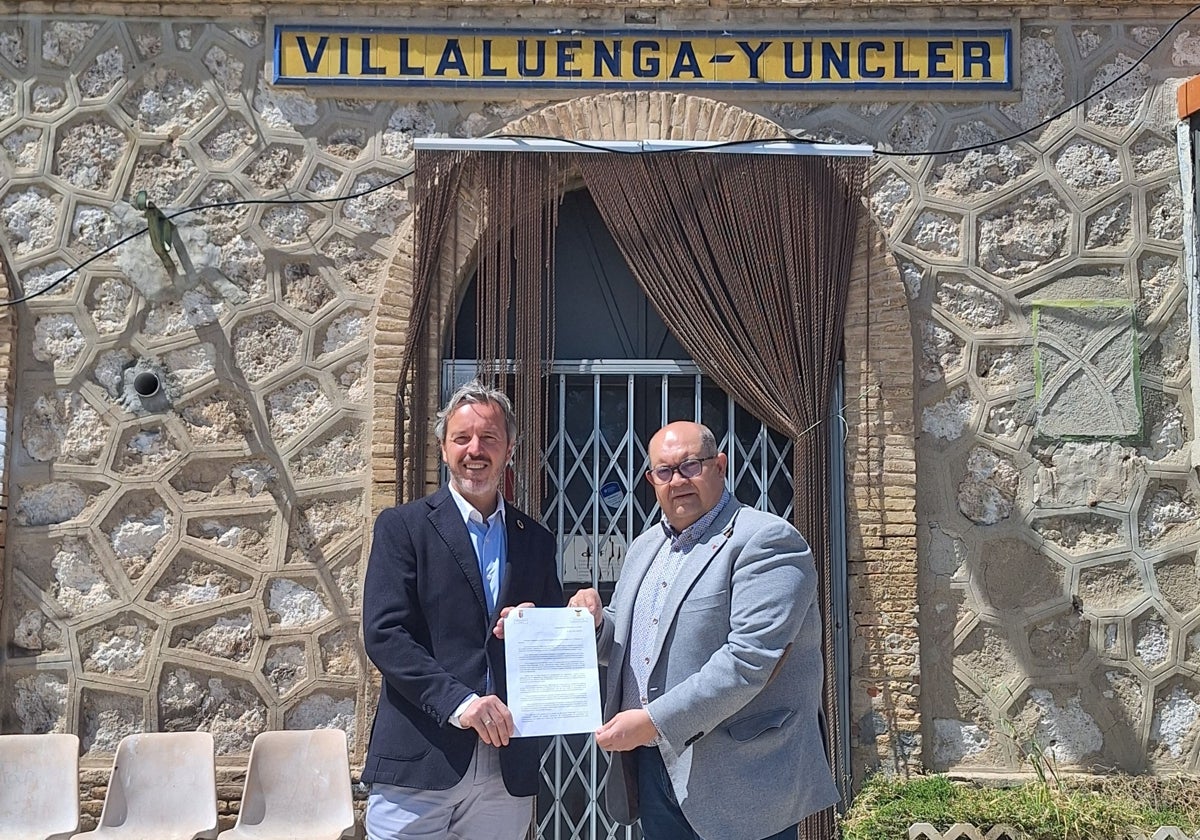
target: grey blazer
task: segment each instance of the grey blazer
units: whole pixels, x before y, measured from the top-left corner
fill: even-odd
[[[821,623],[816,604],[817,580],[813,556],[804,538],[786,520],[730,501],[686,560],[667,597],[652,653],[648,709],[662,735],[661,751],[680,807],[696,832],[710,840],[759,840],[835,803],[839,798],[824,751],[820,721],[822,684]],[[599,659],[610,666],[603,714],[607,721],[620,710],[623,671],[636,595],[650,564],[667,538],[657,523],[633,541],[598,636]],[[638,818],[636,767],[631,753],[613,753],[605,793],[608,812],[627,825]]]

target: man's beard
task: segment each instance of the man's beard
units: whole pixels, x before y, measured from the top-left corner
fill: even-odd
[[[488,492],[496,492],[499,487],[499,475],[482,475],[476,479],[475,474],[464,468],[454,475],[455,482],[461,493],[472,495],[481,495]]]

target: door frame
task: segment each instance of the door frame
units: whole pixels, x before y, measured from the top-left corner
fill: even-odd
[[[850,767],[851,742],[850,697],[850,629],[846,492],[845,447],[848,430],[844,414],[844,363],[839,363],[827,418],[830,449],[828,488],[830,495],[830,583],[832,603],[821,606],[830,612],[830,623],[834,630],[832,648],[834,655],[833,672],[836,676],[838,731],[841,736],[835,747],[843,759],[835,765],[845,769],[843,776],[835,780],[842,794],[842,808],[849,802],[852,782]],[[598,375],[684,377],[696,377],[697,412],[699,408],[699,384],[704,376],[701,366],[691,361],[632,359],[585,359],[581,360],[556,360],[546,364],[543,376],[576,375]],[[445,359],[441,362],[441,384],[442,403],[460,385],[474,377],[478,362],[474,359]],[[561,553],[563,536],[561,522],[545,522],[546,527],[554,529],[556,543]],[[735,482],[737,452],[726,452],[731,459],[726,483]],[[509,361],[500,369],[512,372],[513,364]],[[563,572],[561,555],[558,559],[560,577]],[[734,403],[738,400],[736,394],[726,394]],[[541,520],[540,510],[535,517]]]

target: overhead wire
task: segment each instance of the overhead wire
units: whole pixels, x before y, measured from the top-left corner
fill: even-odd
[[[1186,20],[1200,10],[1200,4],[1196,4],[1177,18],[1137,59],[1115,77],[1080,99],[1071,103],[1034,125],[1027,127],[1007,136],[964,146],[942,149],[918,151],[895,151],[873,147],[874,154],[881,156],[908,157],[925,157],[960,154],[1012,142],[1041,129],[1106,92],[1147,61],[1152,53]],[[677,147],[646,150],[623,147],[610,147],[577,139],[514,134],[499,134],[495,137],[530,140],[553,140],[577,146],[592,151],[622,154],[669,154],[682,152],[717,149],[769,142],[780,142],[811,145],[836,145],[830,141],[788,134],[773,138],[757,138],[725,141],[693,147]]]
[[[1200,10],[1200,4],[1196,4],[1175,20],[1158,39],[1145,50],[1142,55],[1127,68],[1105,84],[1036,124],[1005,137],[955,148],[931,151],[904,152],[875,149],[876,155],[902,157],[924,157],[960,154],[1011,142],[1043,128],[1102,94],[1117,84],[1136,69],[1147,61],[1150,55],[1188,18]]]
[[[241,206],[262,205],[311,205],[335,203],[353,200],[389,187],[412,175],[414,170],[410,169],[402,173],[365,190],[350,194],[324,198],[302,199],[243,199],[213,203],[181,209],[164,215],[168,221],[184,215],[212,210]],[[148,232],[148,226],[138,230],[109,245],[58,277],[48,285],[38,290],[14,299],[0,302],[0,306],[11,306],[26,302],[47,293],[73,276],[92,263],[125,244]]]
[[[1106,83],[1037,123],[1005,137],[953,148],[922,151],[895,151],[872,146],[875,155],[890,157],[928,157],[961,154],[1012,142],[1043,128],[1106,92],[1147,61],[1152,53],[1186,20],[1200,10],[1200,4],[1195,4],[1181,15],[1128,67]],[[809,145],[837,145],[830,141],[787,134],[779,137],[732,140],[700,145],[647,150],[638,148],[614,147],[579,139],[520,134],[495,134],[495,138],[561,142],[591,151],[612,154],[673,154],[736,147],[767,142],[779,142]],[[362,197],[391,186],[411,176],[414,170],[410,169],[398,175],[357,193],[323,198],[241,199],[185,208],[166,215],[168,221],[189,214],[241,206],[268,205],[315,205],[340,203]],[[41,289],[11,300],[0,301],[0,307],[24,303],[47,293],[92,263],[149,231],[147,226],[103,248]]]

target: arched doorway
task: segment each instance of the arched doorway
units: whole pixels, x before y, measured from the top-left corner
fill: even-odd
[[[555,249],[554,359],[547,370],[549,398],[542,451],[546,482],[540,517],[558,539],[561,577],[568,596],[581,587],[596,586],[607,601],[617,581],[629,543],[659,516],[654,494],[642,477],[647,466],[646,444],[655,430],[670,420],[693,419],[709,425],[729,459],[729,488],[741,502],[790,518],[793,494],[790,439],[759,421],[704,375],[669,330],[636,281],[585,188],[564,194],[559,210]],[[604,812],[602,792],[607,759],[588,735],[554,738],[543,757],[536,825],[538,839],[640,838],[639,829],[620,826]],[[444,397],[476,373],[476,277],[469,282],[444,349],[441,388]]]
[[[847,480],[845,513],[848,565],[845,592],[830,594],[829,602],[852,607],[847,615],[830,617],[827,633],[853,637],[853,644],[829,655],[838,672],[837,725],[830,734],[850,760],[838,769],[838,781],[847,800],[852,786],[882,767],[899,769],[920,764],[923,750],[918,644],[915,421],[912,391],[917,365],[905,282],[880,226],[864,223],[855,239],[843,341],[845,408],[827,430],[832,454],[845,459],[845,468],[830,468],[831,475]],[[423,236],[412,215],[403,223],[379,303],[372,355],[371,395],[373,400],[371,509],[376,512],[396,502],[410,477],[415,480],[414,495],[433,491],[439,480],[435,447],[417,437],[421,423],[406,423],[405,412],[424,404],[426,413],[437,409],[442,340],[453,321],[461,291],[471,277],[482,221],[476,188],[465,189],[449,224],[453,249],[427,278],[420,277],[414,255]],[[574,138],[592,143],[636,137],[692,142],[778,137],[780,126],[734,105],[689,95],[660,91],[601,94],[553,104],[515,119],[502,129],[506,135]],[[428,309],[414,318],[413,292],[423,282],[431,287]],[[423,325],[437,325],[434,343],[422,343]],[[427,346],[433,359],[411,358],[410,351]],[[833,836],[831,828],[804,836]],[[412,371],[423,370],[419,384]]]

